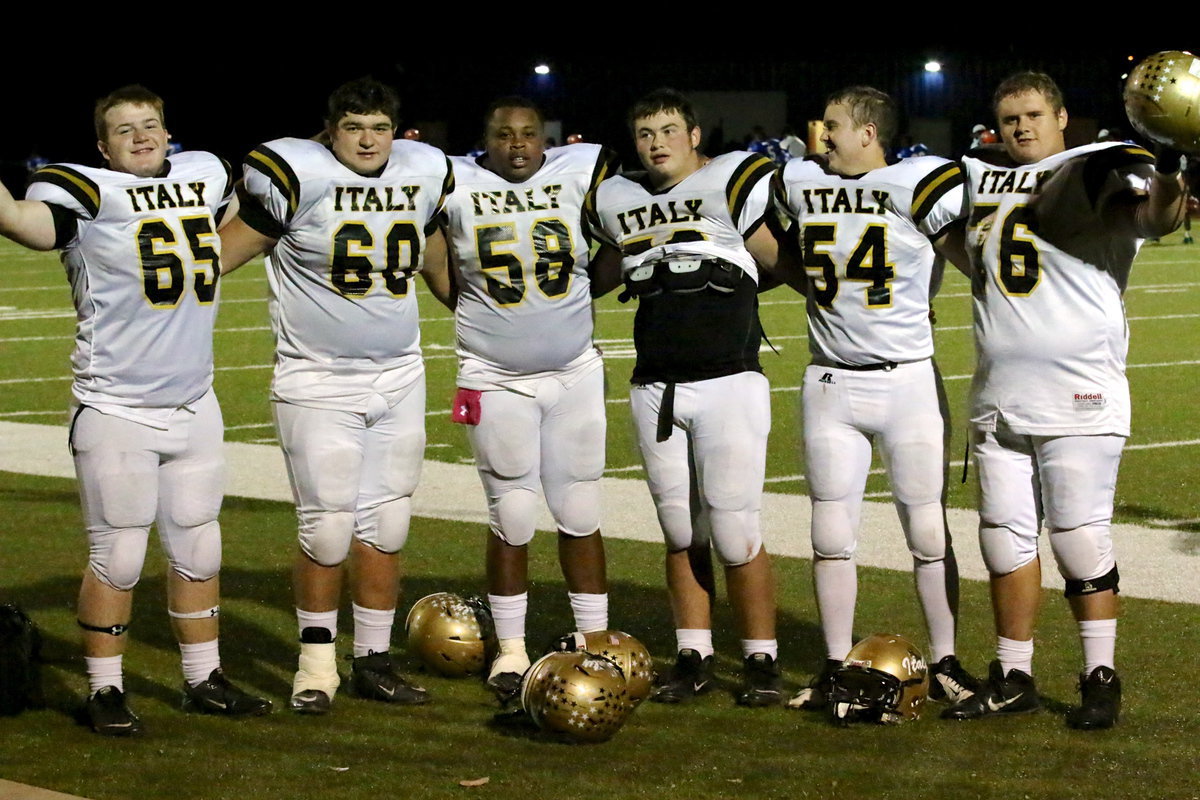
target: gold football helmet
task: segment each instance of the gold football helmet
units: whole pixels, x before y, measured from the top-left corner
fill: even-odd
[[[579,742],[602,742],[612,737],[632,712],[633,706],[628,697],[625,678],[619,667],[608,659],[585,652],[552,651],[535,662],[526,673],[522,683],[521,698],[522,706],[539,728]]]
[[[626,680],[626,686],[630,702],[635,706],[649,695],[655,676],[652,660],[647,648],[636,638],[622,631],[607,630],[585,633],[577,631],[563,636],[555,642],[554,649],[568,652],[583,651],[604,657],[614,662],[622,671]]]
[[[835,719],[842,722],[867,721],[891,724],[917,719],[927,698],[929,686],[928,668],[924,655],[912,642],[902,636],[891,634],[875,634],[861,641],[853,647],[831,680],[830,707]]]
[[[476,597],[464,598],[455,594],[442,592],[429,595],[417,601],[409,612],[406,623],[409,652],[415,654],[427,668],[436,673],[450,677],[459,677],[482,672],[495,652],[496,644],[490,611],[484,601]]]
[[[1187,153],[1200,154],[1200,58],[1190,53],[1181,51],[1164,51],[1145,58],[1130,73],[1124,88],[1124,101],[1127,114],[1133,126],[1149,139]]]

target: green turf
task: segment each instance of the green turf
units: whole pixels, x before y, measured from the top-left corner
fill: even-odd
[[[73,482],[0,473],[4,555],[0,562],[0,600],[15,600],[30,610],[47,635],[49,709],[0,721],[0,777],[96,798],[162,797],[233,798],[513,796],[665,797],[802,797],[1199,798],[1200,689],[1193,682],[1197,606],[1128,600],[1119,648],[1127,685],[1125,714],[1117,730],[1087,735],[1064,730],[1061,714],[1073,698],[1079,647],[1063,601],[1048,594],[1038,634],[1037,675],[1050,710],[1028,718],[953,725],[928,717],[903,728],[833,728],[817,716],[774,710],[742,711],[723,690],[681,709],[644,705],[611,743],[591,747],[569,746],[488,726],[493,706],[479,683],[424,677],[437,702],[422,709],[392,709],[341,694],[330,717],[304,720],[280,711],[267,718],[237,722],[183,715],[178,708],[178,655],[165,624],[162,555],[153,550],[136,601],[126,681],[149,732],[140,741],[104,741],[76,723],[74,715],[85,684],[72,607],[85,552]],[[294,545],[293,512],[286,504],[228,498],[226,505],[222,650],[231,676],[284,702],[296,651],[288,574]],[[1169,367],[1133,368],[1136,445],[1200,439],[1194,407],[1197,373],[1197,330],[1193,314],[1200,248],[1184,248],[1174,238],[1143,250],[1127,300],[1133,336],[1130,363],[1170,363]],[[58,261],[0,243],[7,279],[0,293],[0,380],[51,378],[45,382],[0,383],[0,419],[63,424],[73,317]],[[261,267],[253,264],[224,282],[216,358],[220,370],[216,382],[233,442],[272,439],[266,392],[272,344],[269,331],[231,331],[268,325]],[[1124,521],[1182,520],[1169,535],[1196,536],[1196,445],[1129,450],[1123,466],[1118,513]],[[674,643],[661,582],[659,545],[609,540],[613,623],[642,637],[663,664]],[[406,556],[408,600],[431,591],[481,591],[482,526],[416,519]],[[779,559],[780,637],[789,687],[801,684],[821,657],[807,561]],[[909,575],[862,568],[858,632],[922,630]],[[763,296],[765,326],[782,353],[763,357],[774,387],[797,387],[806,356],[802,306],[782,289]],[[950,379],[970,371],[970,308],[963,279],[950,275],[937,305],[939,361]],[[548,540],[534,545],[530,641],[534,646],[569,627],[564,591]],[[447,315],[423,297],[431,409],[447,407],[453,383],[452,330]],[[960,648],[969,667],[981,672],[993,647],[986,587],[968,581],[963,588]],[[797,475],[794,391],[777,391],[768,476]],[[629,349],[631,314],[609,297],[600,304],[598,336],[613,354]],[[440,415],[429,418],[430,458],[453,462],[470,458],[463,434]],[[612,403],[608,464],[622,468],[637,465],[626,404]],[[720,674],[735,678],[737,646],[724,605],[716,617]],[[956,422],[952,458],[960,459],[967,380],[946,382]],[[609,359],[609,399],[622,399],[631,360]],[[954,483],[950,503],[969,507],[975,490]],[[771,483],[772,491],[803,492],[803,480]],[[13,309],[53,312],[55,316],[12,318]],[[463,788],[458,780],[489,777],[486,787]],[[883,492],[887,484],[875,475],[867,491]]]

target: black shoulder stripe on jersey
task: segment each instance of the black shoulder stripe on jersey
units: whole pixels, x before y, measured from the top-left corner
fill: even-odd
[[[74,237],[78,228],[78,218],[71,210],[56,203],[46,203],[51,213],[55,230],[55,238],[53,249],[57,250],[66,247]]]
[[[424,233],[428,236],[439,227],[439,220],[444,213],[446,200],[455,188],[455,181],[452,164],[447,156],[445,161],[446,175],[443,182],[441,194],[437,202],[430,219],[424,227]]]
[[[608,147],[602,147],[589,183],[589,189],[593,190],[605,179],[619,172],[619,155]]]
[[[1110,173],[1116,170],[1142,164],[1154,164],[1155,158],[1150,152],[1138,146],[1129,145],[1103,149],[1087,156],[1083,172],[1083,182],[1090,205],[1094,208]]]
[[[271,149],[265,146],[260,146],[251,152],[246,158],[244,163],[246,167],[255,169],[266,176],[288,202],[288,221],[297,212],[300,192],[300,181],[288,163]]]
[[[234,190],[234,184],[233,173],[231,164],[223,158],[218,158],[225,171],[226,177],[226,182],[220,196],[222,200]]]
[[[93,181],[74,169],[61,165],[51,165],[38,170],[32,178],[31,182],[45,182],[58,187],[70,194],[85,210],[89,217],[94,219],[99,213],[101,196],[99,186]]]
[[[243,182],[239,181],[236,188],[239,201],[238,216],[252,229],[263,235],[276,240],[281,239],[285,232],[283,226],[274,218],[257,197],[250,193],[245,187]]]
[[[753,189],[759,180],[769,175],[775,171],[776,166],[772,160],[760,155],[750,155],[734,171],[726,185],[726,195],[728,207],[731,217],[736,223]]]
[[[919,225],[945,194],[954,188],[963,185],[964,179],[960,166],[956,163],[950,162],[932,171],[919,182],[914,189],[912,204],[912,220]]]

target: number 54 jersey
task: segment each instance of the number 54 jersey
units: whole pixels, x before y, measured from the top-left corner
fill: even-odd
[[[592,341],[593,323],[588,274],[589,246],[582,222],[584,196],[615,168],[615,154],[599,145],[582,143],[549,149],[539,170],[522,183],[512,183],[468,157],[452,157],[456,186],[446,205],[448,247],[463,282],[456,312],[458,356],[463,360],[460,385],[497,381],[564,369],[584,355],[595,357]]]
[[[245,159],[244,191],[240,192],[242,220],[261,233],[278,240],[268,259],[272,317],[277,339],[276,393],[280,392],[282,376],[291,372],[284,362],[297,358],[338,372],[359,363],[373,371],[420,360],[417,304],[411,281],[422,266],[426,235],[433,231],[452,178],[445,155],[431,146],[406,140],[394,141],[389,160],[378,176],[362,176],[342,164],[327,147],[314,141],[290,138],[273,141],[256,148]]]
[[[931,242],[946,226],[964,215],[963,175],[958,164],[936,157],[911,158],[852,177],[830,172],[821,159],[792,160],[784,167],[776,193],[778,206],[795,221],[810,284],[807,300],[810,352],[826,362],[860,366],[889,361],[906,362],[932,357],[934,348],[929,319],[930,286],[935,255]]]
[[[179,153],[166,161],[161,175],[145,178],[118,171],[75,165],[49,165],[34,174],[26,198],[46,203],[55,215],[56,245],[61,251],[77,313],[72,392],[78,401],[127,418],[142,420],[148,412],[132,409],[175,409],[198,399],[210,389],[213,375],[212,332],[218,299],[219,245],[214,217],[229,197],[231,183],[227,164],[212,154],[197,151]]]
[[[1130,435],[1130,402],[1125,370],[1128,339],[1122,296],[1141,241],[1106,217],[1105,208],[1114,194],[1143,189],[1151,173],[1153,158],[1145,149],[1119,143],[1105,143],[1070,149],[1029,165],[1014,164],[1002,153],[975,150],[962,160],[968,179],[970,210],[968,244],[975,274],[973,286],[977,362],[972,391],[971,423],[980,430],[994,430],[1001,422],[1015,433],[1029,435]]]

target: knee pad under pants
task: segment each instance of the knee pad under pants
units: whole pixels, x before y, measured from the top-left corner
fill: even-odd
[[[721,563],[732,566],[751,561],[761,548],[760,512],[765,463],[766,440],[770,429],[769,383],[761,373],[745,372],[713,379],[675,385],[672,435],[662,443],[657,441],[658,418],[665,385],[660,383],[633,387],[631,404],[648,480],[669,551],[684,549],[697,542],[701,528],[694,523],[702,513],[707,519],[712,544]]]
[[[119,590],[130,590],[138,583],[145,555],[150,524],[157,518],[160,538],[173,570],[189,580],[206,580],[219,572],[221,552],[218,518],[223,493],[224,467],[222,444],[223,425],[216,397],[211,391],[194,404],[171,415],[164,430],[84,408],[77,415],[71,436],[85,522],[89,535],[89,565],[100,581]]]
[[[305,554],[322,566],[336,566],[344,561],[355,536],[383,552],[396,552],[406,541],[411,510],[411,496],[418,481],[424,446],[424,385],[418,385],[398,404],[371,414],[320,409],[279,402],[274,403],[275,416],[297,506],[300,545]]]
[[[981,546],[986,564],[993,574],[1007,574],[1033,560],[1037,553],[1037,538],[1041,528],[1043,508],[1060,572],[1073,579],[1091,579],[1107,573],[1114,563],[1109,530],[1120,454],[1125,439],[1119,436],[1086,436],[1032,437],[1003,432],[976,434],[975,452],[981,486]]]

